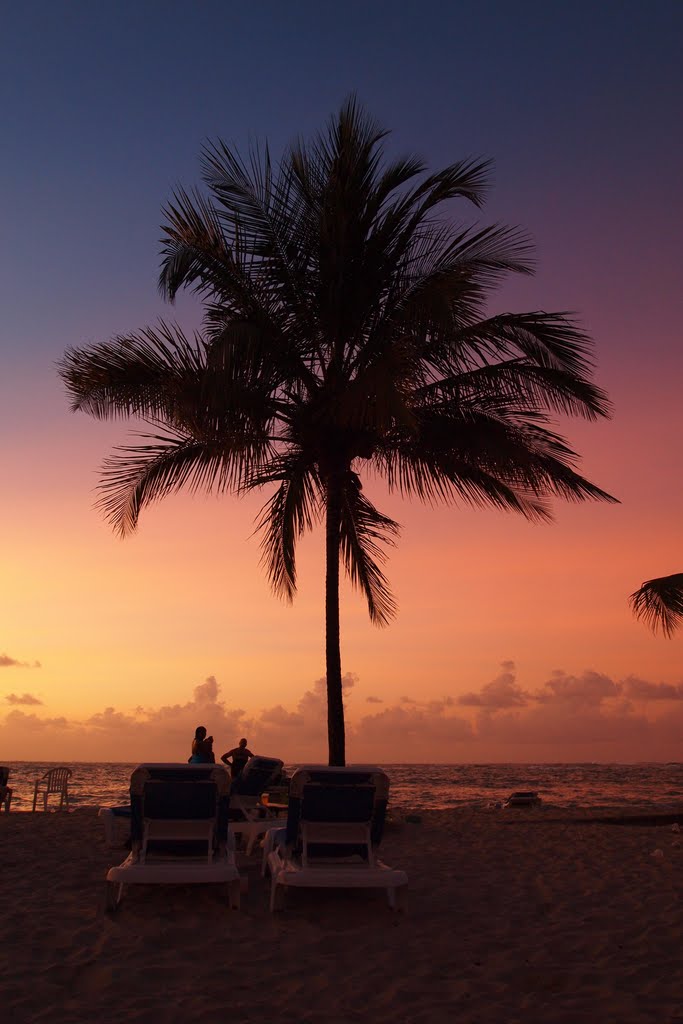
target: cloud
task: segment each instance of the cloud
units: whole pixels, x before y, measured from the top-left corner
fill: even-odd
[[[293,712],[287,711],[282,705],[278,705],[272,708],[264,710],[260,713],[259,721],[263,723],[279,726],[283,726],[287,728],[299,727],[304,724],[304,716],[299,712]]]
[[[621,684],[600,673],[593,670],[585,670],[579,677],[569,674],[558,668],[552,674],[552,678],[545,682],[542,690],[534,694],[534,700],[543,703],[557,702],[564,703],[568,702],[578,705],[598,705],[606,699],[617,697],[621,694],[623,688]]]
[[[108,731],[113,730],[129,729],[137,727],[139,723],[137,719],[131,715],[116,711],[113,707],[107,707],[104,711],[96,714],[86,720],[85,725]]]
[[[626,696],[636,701],[683,701],[683,684],[670,684],[649,682],[630,675],[623,683],[623,691]]]
[[[213,675],[206,678],[204,683],[196,686],[194,689],[194,703],[201,706],[215,704],[218,698],[219,688],[216,678]]]
[[[383,704],[384,702],[382,699],[375,696],[370,695],[365,698],[367,703],[376,704]]]
[[[352,748],[360,759],[380,762],[459,761],[461,744],[471,742],[474,738],[473,728],[470,722],[449,712],[450,702],[445,699],[424,704],[394,705],[376,713],[363,716],[352,731],[350,738]]]
[[[610,711],[597,706],[584,705],[568,714],[566,705],[552,703],[538,705],[523,712],[504,712],[497,715],[481,714],[476,722],[477,735],[482,745],[492,745],[512,756],[510,760],[523,760],[576,761],[602,759],[625,760],[652,738],[657,728],[643,715],[635,714],[626,703]]]
[[[1,653],[0,656],[0,668],[7,667],[36,668],[42,668],[40,661],[35,660],[32,662],[20,661],[11,657],[5,653]]]
[[[21,711],[15,710],[8,713],[5,719],[4,725],[8,732],[19,735],[22,731],[31,732],[45,732],[56,729],[61,730],[67,730],[74,727],[64,716],[56,717],[42,718],[33,713],[28,714]]]
[[[325,676],[315,681],[311,690],[306,691],[298,703],[298,711],[305,717],[326,717],[327,709],[327,685]],[[342,678],[342,694],[345,699],[349,696],[357,681],[357,676],[347,671]]]
[[[43,701],[31,694],[26,692],[21,695],[13,693],[6,695],[5,700],[8,703],[14,705],[43,705]]]
[[[480,691],[467,693],[458,698],[457,703],[462,706],[481,707],[494,709],[498,708],[523,707],[529,703],[529,695],[522,690],[517,684],[514,672],[515,666],[514,662],[507,660],[500,664],[504,671],[492,681],[482,687]]]

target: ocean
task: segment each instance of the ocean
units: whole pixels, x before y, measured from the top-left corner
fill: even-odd
[[[683,763],[600,764],[596,763],[559,764],[392,764],[383,766],[390,778],[390,802],[395,809],[441,809],[468,806],[486,807],[504,800],[513,790],[536,790],[545,805],[580,810],[680,813],[683,806]],[[71,807],[120,805],[127,803],[130,777],[134,763],[84,763],[70,762],[73,774],[69,787]],[[4,761],[10,768],[9,784],[13,787],[12,811],[31,811],[34,781],[54,764]],[[296,766],[286,767],[290,774]]]

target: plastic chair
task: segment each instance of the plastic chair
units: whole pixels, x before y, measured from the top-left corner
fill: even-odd
[[[9,814],[13,790],[8,784],[9,773],[10,769],[7,767],[0,767],[0,806],[4,805],[6,814],[8,812]]]
[[[68,781],[72,774],[72,770],[65,767],[59,767],[48,770],[35,784],[32,810],[35,812],[37,799],[40,793],[43,798],[43,808],[46,812],[48,808],[48,798],[51,793],[59,794],[60,801],[58,810],[69,809]]]
[[[264,835],[277,821],[278,813],[261,802],[261,793],[269,788],[272,782],[280,777],[284,766],[282,760],[254,754],[238,777],[232,781],[230,796],[230,816],[232,832],[241,837],[246,846],[246,854],[250,856],[259,837]]]

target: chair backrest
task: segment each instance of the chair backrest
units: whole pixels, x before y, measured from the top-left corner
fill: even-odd
[[[280,776],[284,766],[283,760],[259,755],[254,755],[249,761],[241,773],[232,783],[232,792],[241,796],[253,796],[258,797],[273,782]]]
[[[217,807],[217,787],[213,780],[190,781],[168,781],[151,779],[145,784],[142,797],[143,818],[160,820],[205,820],[216,817]]]
[[[42,778],[46,785],[47,792],[61,792],[67,788],[68,781],[72,774],[72,770],[65,767],[59,767],[57,768],[49,769]]]
[[[0,766],[0,787],[7,787],[8,783],[10,768],[5,766]]]
[[[216,820],[216,839],[221,842],[227,840],[230,779],[229,773],[225,767],[213,764],[184,764],[147,764],[138,766],[132,774],[130,787],[131,801],[131,839],[142,840],[145,819],[164,820]]]
[[[339,768],[323,766],[313,766],[298,769],[293,775],[290,784],[286,839],[288,844],[296,846],[300,843],[302,826],[307,822],[360,824],[365,823],[369,826],[373,847],[381,842],[388,799],[389,781],[385,773],[376,767],[361,767]]]

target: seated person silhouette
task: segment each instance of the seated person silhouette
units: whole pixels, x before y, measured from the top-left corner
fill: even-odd
[[[204,763],[215,763],[215,756],[213,750],[213,736],[207,737],[207,731],[205,726],[198,726],[195,731],[195,736],[192,742],[192,753],[187,763],[201,764]]]

